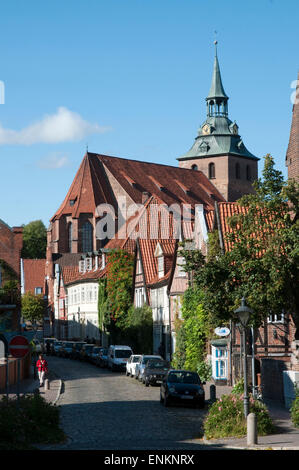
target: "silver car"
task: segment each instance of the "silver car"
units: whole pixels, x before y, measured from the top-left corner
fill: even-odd
[[[136,366],[135,378],[144,383],[144,372],[146,364],[149,360],[154,359],[158,359],[163,360],[163,358],[159,355],[141,355],[141,356]]]

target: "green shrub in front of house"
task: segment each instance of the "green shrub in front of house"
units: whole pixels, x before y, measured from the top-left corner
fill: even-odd
[[[290,410],[292,423],[295,427],[299,428],[299,387],[297,386],[295,386],[295,392],[296,396],[292,403]]]
[[[24,450],[33,449],[35,444],[51,444],[65,441],[65,435],[59,424],[59,407],[46,402],[40,395],[27,396],[20,396],[19,401],[15,399],[6,400],[5,396],[0,403],[0,450]]]
[[[224,395],[218,400],[212,404],[204,421],[204,432],[206,439],[215,439],[231,437],[241,437],[246,436],[247,432],[246,424],[246,420],[244,416],[244,408],[243,395],[237,394],[232,394],[228,395]],[[265,405],[259,401],[252,398],[250,398],[250,413],[256,414],[257,418],[258,435],[262,436],[272,433],[274,429],[273,422]]]

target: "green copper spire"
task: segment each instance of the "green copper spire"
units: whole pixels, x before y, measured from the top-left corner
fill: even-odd
[[[190,150],[180,157],[179,160],[199,159],[213,156],[228,155],[232,155],[248,159],[259,160],[247,150],[239,133],[239,129],[237,123],[230,120],[228,116],[228,97],[225,92],[222,83],[217,53],[217,41],[215,41],[215,54],[214,65],[211,88],[208,97],[206,98],[207,108],[207,117],[198,130],[198,134],[193,145]]]
[[[217,53],[217,41],[214,42],[215,46],[215,53],[214,66],[211,86],[210,91],[206,99],[208,100],[210,99],[223,98],[228,99],[228,97],[225,92],[223,87],[220,70]]]
[[[215,54],[213,74],[211,87],[208,95],[206,99],[207,103],[207,116],[228,116],[228,108],[227,103],[228,99],[229,99],[224,90],[222,82],[220,70],[217,53],[217,41],[215,41]]]

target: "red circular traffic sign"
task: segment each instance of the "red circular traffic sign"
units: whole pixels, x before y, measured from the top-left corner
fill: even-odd
[[[25,356],[29,351],[29,343],[26,337],[19,335],[18,336],[14,336],[11,340],[9,344],[9,351],[12,356],[17,358],[21,358]]]

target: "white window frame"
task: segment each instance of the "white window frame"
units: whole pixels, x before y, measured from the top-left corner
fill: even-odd
[[[283,311],[280,315],[274,314],[272,314],[268,315],[267,320],[268,323],[280,323],[280,324],[285,322],[285,315]],[[278,318],[279,317],[281,318]]]

